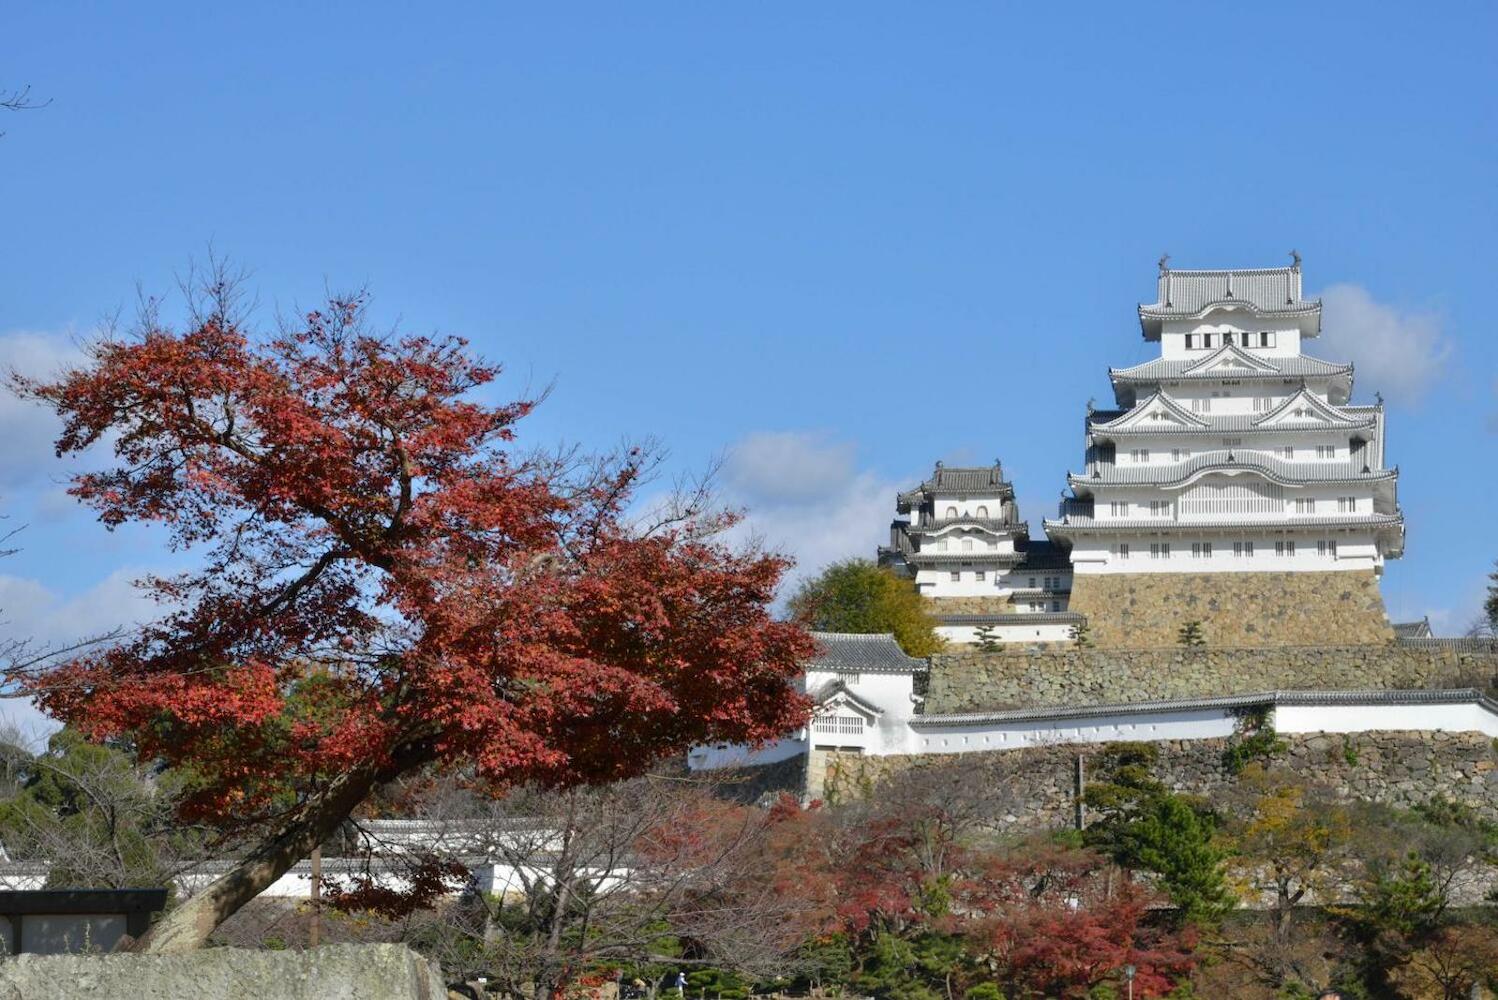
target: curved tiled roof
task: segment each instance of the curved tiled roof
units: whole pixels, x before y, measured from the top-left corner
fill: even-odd
[[[1001,464],[997,463],[986,467],[947,467],[942,463],[937,463],[931,477],[913,489],[899,494],[898,501],[909,504],[931,494],[971,493],[984,494],[990,493],[1004,497],[1013,497],[1012,485],[1004,480]]]
[[[1257,315],[1312,317],[1316,323],[1306,331],[1311,336],[1320,331],[1320,300],[1307,300],[1302,297],[1301,271],[1298,264],[1290,267],[1235,270],[1175,270],[1162,267],[1159,275],[1156,303],[1139,304],[1138,311],[1142,329],[1147,337],[1158,334],[1162,320],[1200,316],[1217,307],[1245,308]]]
[[[1268,427],[1260,425],[1268,414],[1262,412],[1224,415],[1194,414],[1207,420],[1206,427],[1171,425],[1165,423],[1125,427],[1107,426],[1132,411],[1122,410],[1094,411],[1088,425],[1089,431],[1107,436],[1136,435],[1211,435],[1231,433],[1283,433],[1286,429],[1313,431],[1325,428],[1312,425],[1288,428],[1281,426]],[[1336,425],[1337,430],[1374,428],[1380,408],[1376,405],[1335,407],[1340,413],[1354,417],[1354,423]]]
[[[1498,715],[1498,704],[1473,687],[1450,689],[1391,690],[1383,689],[1347,690],[1276,690],[1248,694],[1182,699],[1051,707],[1001,709],[985,712],[934,714],[914,717],[909,723],[914,729],[925,729],[946,726],[1029,721],[1216,709],[1233,709],[1271,706],[1476,704]]]
[[[1047,529],[1069,533],[1098,531],[1102,532],[1142,530],[1146,531],[1177,530],[1185,532],[1205,530],[1242,530],[1251,532],[1269,528],[1279,530],[1325,528],[1381,528],[1398,526],[1404,522],[1402,514],[1370,514],[1372,515],[1310,516],[1289,515],[1269,521],[1251,521],[1242,517],[1218,520],[1175,520],[1167,518],[1146,518],[1101,520],[1073,515],[1061,520],[1047,520],[1043,522]]]
[[[806,666],[810,670],[856,671],[865,672],[913,672],[925,669],[925,660],[909,657],[899,646],[891,633],[870,634],[811,632],[819,647],[817,656]]]
[[[1181,486],[1205,473],[1215,471],[1233,472],[1252,471],[1283,485],[1361,481],[1366,482],[1397,478],[1397,468],[1362,471],[1348,462],[1301,462],[1281,459],[1255,451],[1242,452],[1229,449],[1216,449],[1202,452],[1183,462],[1166,465],[1114,466],[1104,475],[1093,476],[1069,474],[1067,482],[1074,487],[1092,488],[1102,486],[1152,485],[1164,487]]]
[[[1332,377],[1352,374],[1353,366],[1349,364],[1339,364],[1303,355],[1289,357],[1260,358],[1273,364],[1273,370],[1242,369],[1229,372],[1205,370],[1190,371],[1200,366],[1203,359],[1177,359],[1157,358],[1131,367],[1119,369],[1110,368],[1109,375],[1112,382],[1155,382],[1166,380],[1274,379],[1287,378]]]

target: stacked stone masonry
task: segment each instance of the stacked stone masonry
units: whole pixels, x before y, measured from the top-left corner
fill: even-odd
[[[1437,797],[1469,805],[1491,820],[1498,820],[1498,753],[1493,740],[1476,733],[1411,732],[1284,736],[1285,750],[1267,763],[1323,786],[1345,801],[1370,801],[1408,809]],[[892,775],[912,769],[966,769],[994,798],[996,823],[1020,831],[1060,828],[1074,824],[1076,760],[1081,755],[1087,764],[1104,752],[1105,745],[1055,746],[946,756],[932,755],[876,757],[816,750],[809,769],[810,796],[834,802],[864,798]],[[1220,793],[1234,780],[1222,765],[1226,739],[1156,742],[1160,757],[1152,771],[1173,791],[1206,798]]]
[[[1079,574],[1074,579],[1069,610],[1087,615],[1091,628],[1090,640],[1102,648],[1144,648],[1176,643],[1180,628],[1188,622],[1201,621],[1207,645],[1244,646],[1381,643],[1393,639],[1374,572],[1370,571],[1302,572]]]
[[[1498,687],[1498,654],[1492,651],[1406,646],[1392,643],[1373,645],[1232,648],[1167,646],[1153,649],[1115,649],[1068,646],[945,653],[932,658],[924,708],[926,714],[967,712],[1016,707],[1068,706],[1149,701],[1282,690],[1423,689],[1470,687],[1488,690]]]

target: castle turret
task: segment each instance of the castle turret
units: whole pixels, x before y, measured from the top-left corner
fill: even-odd
[[[879,551],[880,562],[913,579],[938,622],[938,632],[951,642],[973,642],[982,634],[1000,642],[1063,641],[1081,618],[1067,610],[1072,574],[1065,550],[1051,543],[1030,541],[1028,524],[1020,519],[1011,484],[1005,480],[1000,462],[988,467],[949,468],[938,462],[929,480],[897,496],[897,518],[891,525],[891,545]]]

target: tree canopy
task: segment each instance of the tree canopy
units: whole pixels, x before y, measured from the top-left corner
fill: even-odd
[[[941,650],[944,643],[935,630],[936,623],[913,584],[865,559],[850,559],[829,565],[816,576],[803,582],[788,604],[794,619],[810,628],[822,631],[857,633],[891,633],[908,656],[925,657]]]
[[[92,343],[84,364],[49,381],[12,376],[13,388],[61,417],[60,456],[102,444],[114,450],[114,466],[76,476],[69,491],[110,527],[144,521],[165,527],[173,547],[201,554],[196,570],[138,581],[162,604],[164,616],[117,644],[13,677],[55,716],[94,741],[122,739],[140,756],[187,772],[181,816],[241,837],[250,845],[239,868],[156,925],[146,946],[160,951],[196,947],[226,917],[309,852],[382,784],[418,769],[461,770],[478,786],[497,792],[523,782],[562,786],[627,778],[698,743],[758,741],[796,728],[808,709],[792,685],[814,645],[798,625],[773,619],[769,607],[787,561],[770,553],[729,549],[718,533],[734,520],[690,496],[644,526],[626,513],[652,458],[640,448],[601,458],[516,450],[515,429],[537,401],[490,404],[475,394],[499,373],[456,338],[373,332],[362,296],[335,299],[270,335],[258,335],[238,308],[234,284],[219,273],[180,329],[147,315],[137,332]]]

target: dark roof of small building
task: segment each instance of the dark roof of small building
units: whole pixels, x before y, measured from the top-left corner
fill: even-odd
[[[913,489],[899,494],[899,500],[903,503],[909,503],[926,495],[937,494],[991,493],[1006,497],[1013,495],[1012,485],[1004,479],[1001,463],[996,461],[991,467],[948,467],[937,461],[932,476]]]
[[[1394,623],[1392,627],[1397,638],[1425,638],[1434,636],[1428,615],[1417,621]]]
[[[1014,572],[1022,572],[1028,569],[1039,570],[1071,569],[1070,550],[1066,547],[1051,541],[1027,539],[1023,545],[1016,544],[1017,551],[1021,552],[1023,559],[1015,568]]]
[[[925,669],[925,661],[906,655],[890,633],[870,634],[812,632],[819,647],[818,655],[808,664],[808,669],[819,670],[877,672],[911,672]]]

